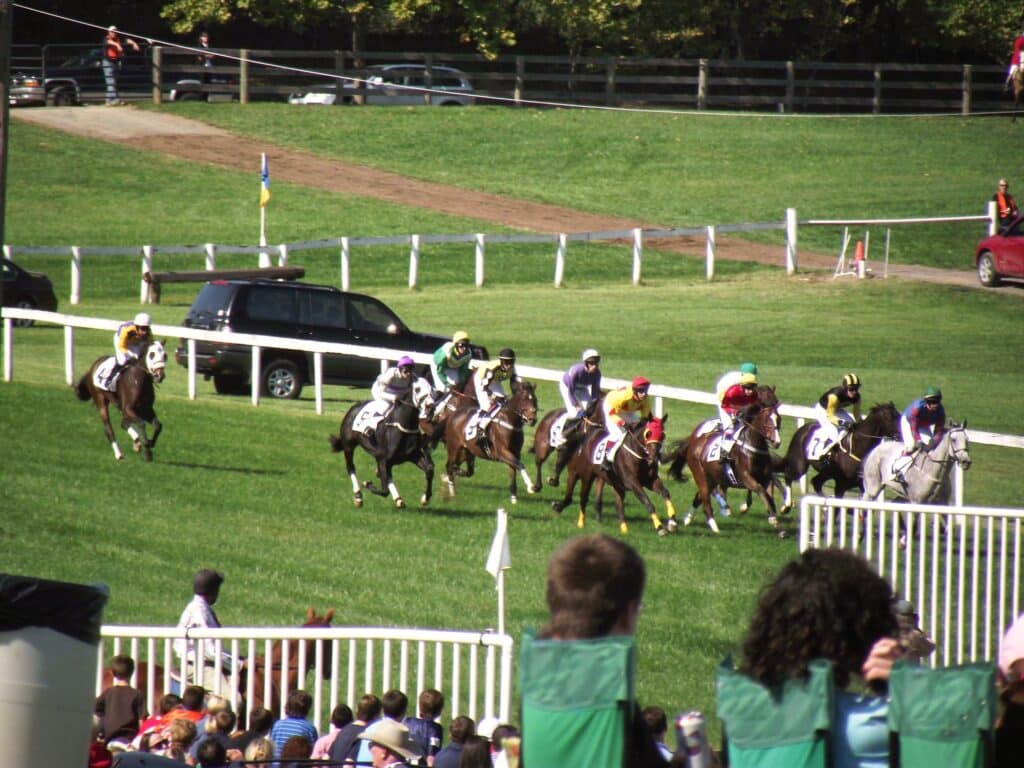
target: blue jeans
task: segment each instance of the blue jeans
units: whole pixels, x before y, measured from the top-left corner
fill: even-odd
[[[102,65],[106,87],[106,102],[110,102],[118,100],[118,95],[116,78],[117,62],[107,58],[102,59]]]

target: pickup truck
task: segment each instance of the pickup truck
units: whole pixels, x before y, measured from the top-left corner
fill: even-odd
[[[20,57],[12,61],[9,100],[9,106],[70,106],[104,101],[106,86],[102,68],[103,50],[100,46],[54,46],[43,46],[38,58]],[[152,65],[149,47],[143,47],[139,53],[127,49],[118,74],[118,92],[121,99],[142,99],[152,95]],[[162,88],[170,101],[207,99],[213,94],[205,92],[199,75],[165,70],[162,79]]]

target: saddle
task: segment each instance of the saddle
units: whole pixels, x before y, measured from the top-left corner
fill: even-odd
[[[110,392],[116,392],[117,386],[117,382],[121,375],[120,371],[108,384],[108,380],[116,364],[116,359],[113,355],[104,359],[94,370],[93,381],[94,386],[98,389]]]
[[[367,434],[374,432],[382,419],[390,410],[392,404],[385,401],[378,401],[374,400],[369,402],[361,408],[354,418],[352,428],[354,432],[360,432]]]

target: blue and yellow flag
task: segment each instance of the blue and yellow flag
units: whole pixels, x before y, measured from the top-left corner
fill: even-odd
[[[264,153],[262,156],[261,181],[260,202],[260,206],[265,207],[270,198],[270,191],[269,170],[267,158]]]

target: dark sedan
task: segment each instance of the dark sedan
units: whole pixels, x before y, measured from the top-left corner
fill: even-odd
[[[56,311],[58,305],[52,283],[44,274],[27,271],[8,259],[0,259],[2,266],[3,294],[2,306],[49,311]],[[15,325],[25,327],[32,326],[33,320],[14,320]]]
[[[998,286],[1004,278],[1024,279],[1024,215],[1019,215],[998,233],[985,238],[976,247],[975,264],[980,282],[984,285],[990,287]]]

